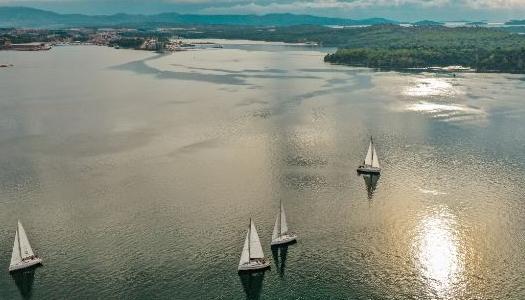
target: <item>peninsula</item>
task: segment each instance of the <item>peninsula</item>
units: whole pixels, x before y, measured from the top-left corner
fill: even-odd
[[[501,29],[470,27],[451,28],[430,26],[424,27],[377,26],[365,29],[355,35],[345,45],[341,45],[335,53],[326,55],[325,62],[383,69],[406,69],[457,66],[462,66],[474,69],[479,72],[525,73],[525,36],[508,32]]]

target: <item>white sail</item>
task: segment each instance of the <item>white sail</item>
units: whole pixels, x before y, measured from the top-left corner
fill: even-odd
[[[281,217],[279,213],[276,218],[275,225],[273,230],[272,239],[273,240],[277,239],[280,235],[280,227],[281,227],[280,223]]]
[[[31,247],[28,239],[24,229],[21,223],[19,221],[18,223],[18,235],[20,247],[20,254],[22,258],[23,259],[28,258],[34,255],[33,251]]]
[[[376,168],[380,168],[380,164],[379,163],[378,158],[375,147],[373,147],[373,154],[372,167]]]
[[[372,165],[372,152],[373,154],[372,146],[373,148],[372,142],[370,142],[367,154],[365,158],[364,164],[367,165]]]
[[[285,212],[282,203],[281,204],[281,222],[280,235],[283,235],[287,233],[288,232],[288,228],[286,218]]]
[[[22,261],[22,258],[20,254],[19,240],[18,231],[17,229],[15,236],[12,255],[11,259],[10,266],[11,267],[16,265]]]
[[[249,250],[249,236],[250,232],[248,230],[246,237],[240,260],[238,265],[242,265],[248,263],[250,259]]]
[[[250,239],[250,249],[249,258],[251,259],[255,259],[264,258],[264,254],[262,248],[259,237],[254,224],[252,220],[251,222]]]

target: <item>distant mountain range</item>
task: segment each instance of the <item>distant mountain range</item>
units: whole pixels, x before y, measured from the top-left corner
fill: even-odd
[[[244,25],[269,26],[314,25],[333,25],[338,26],[392,24],[398,24],[398,22],[381,18],[374,18],[358,20],[312,16],[308,15],[284,14],[250,15],[204,15],[169,13],[164,13],[152,15],[137,15],[125,14],[103,15],[65,14],[61,14],[49,11],[25,7],[0,7],[0,27],[58,28],[81,26],[127,26],[160,25]]]

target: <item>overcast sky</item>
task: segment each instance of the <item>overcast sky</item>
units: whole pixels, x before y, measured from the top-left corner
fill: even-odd
[[[148,14],[162,12],[196,13],[203,14],[260,14],[284,12],[352,18],[384,17],[404,21],[427,19],[446,21],[461,20],[478,20],[499,21],[511,19],[525,19],[525,0],[0,0],[0,5],[19,6],[27,6],[47,9],[59,12],[76,13],[103,14],[123,12]]]

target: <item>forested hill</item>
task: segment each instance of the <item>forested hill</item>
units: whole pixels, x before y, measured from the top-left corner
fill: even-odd
[[[525,36],[511,33],[498,29],[478,28],[413,27],[409,29],[397,26],[381,26],[368,28],[360,32],[356,32],[348,40],[336,53],[327,55],[325,61],[335,63],[386,69],[417,68],[440,66],[460,65],[473,68],[481,72],[496,72],[525,73]]]

